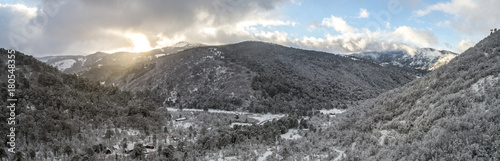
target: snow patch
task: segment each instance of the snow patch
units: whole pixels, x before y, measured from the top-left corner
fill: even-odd
[[[250,126],[254,124],[248,123],[233,123],[229,126],[232,128],[234,128],[235,125],[242,126]]]
[[[72,67],[75,62],[76,64],[76,61],[72,59],[68,59],[64,60],[58,61],[54,63],[52,63],[52,66],[56,67],[58,70],[63,71],[67,69]]]
[[[273,154],[273,153],[269,147],[266,152],[261,156],[260,155],[257,159],[257,161],[265,161],[267,157]]]
[[[80,58],[76,59],[80,62],[81,62],[81,63],[83,67],[87,59],[85,58]]]
[[[26,108],[29,110],[36,110],[35,106],[33,105],[29,106],[31,105],[27,105]]]
[[[269,114],[256,114],[249,117],[255,119],[259,121],[258,125],[262,125],[267,122],[271,121],[275,119],[279,119],[285,116],[285,115]]]
[[[194,127],[193,123],[185,121],[181,121],[179,122],[174,122],[174,126],[177,127],[181,127],[185,129],[186,129],[192,126]]]
[[[446,64],[457,56],[458,55],[450,54],[445,54],[447,55],[443,55],[440,57],[438,59],[434,64],[429,67],[429,70],[434,70]]]
[[[246,112],[230,111],[220,110],[212,109],[208,109],[208,112],[211,113],[231,114],[244,115],[249,115],[249,118],[255,119],[259,121],[259,122],[256,124],[261,125],[269,121],[271,121],[275,119],[279,119],[286,116],[285,114],[268,114],[250,113]],[[199,109],[182,109],[182,111],[193,112],[202,112],[205,110]],[[180,111],[179,109],[175,108],[167,107],[166,109],[169,111],[176,111],[174,112]]]
[[[281,137],[282,139],[293,140],[302,138],[302,136],[298,134],[298,130],[296,129],[291,129],[286,133],[281,135]]]
[[[334,150],[338,153],[340,154],[332,161],[338,161],[342,160],[343,156],[344,158],[345,152],[337,149]]]
[[[491,76],[488,76],[479,80],[471,86],[472,91],[473,91],[477,93],[484,92],[486,90],[487,86],[495,86],[493,85],[498,84],[499,77],[497,76],[489,75]]]
[[[321,114],[327,115],[334,116],[337,114],[340,114],[346,111],[346,110],[341,109],[337,109],[333,108],[335,109],[328,109],[330,110],[323,109],[319,110]]]
[[[167,55],[165,54],[161,53],[163,54],[156,54],[155,57],[157,58],[162,57]]]

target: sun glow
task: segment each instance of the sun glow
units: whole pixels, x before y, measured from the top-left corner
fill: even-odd
[[[128,33],[124,35],[131,40],[134,46],[131,52],[143,52],[152,50],[152,48],[149,41],[145,35],[144,34],[136,33]]]

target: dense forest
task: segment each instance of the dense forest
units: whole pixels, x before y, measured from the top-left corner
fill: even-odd
[[[384,67],[362,59],[314,51],[302,50],[269,43],[257,42],[243,42],[235,44],[219,46],[209,46],[187,49],[178,53],[161,57],[148,64],[142,64],[128,69],[118,82],[113,82],[122,89],[132,91],[142,91],[166,106],[173,106],[181,108],[215,108],[227,110],[237,110],[255,112],[287,113],[295,112],[301,115],[311,115],[311,109],[347,108],[357,101],[375,97],[382,92],[398,87],[416,78],[420,73],[402,68],[391,66]]]
[[[192,160],[220,150],[247,144],[266,145],[272,145],[280,135],[286,133],[291,128],[315,129],[305,121],[298,123],[299,116],[288,116],[258,124],[257,120],[248,117],[231,114],[212,114],[205,112],[171,112],[157,104],[149,98],[149,93],[140,92],[136,93],[121,90],[116,87],[103,86],[99,82],[83,79],[73,75],[61,73],[55,68],[47,65],[18,51],[15,55],[16,74],[16,89],[17,107],[15,111],[16,119],[15,127],[15,154],[8,151],[8,136],[10,126],[7,121],[0,122],[1,126],[0,134],[6,138],[1,140],[0,158],[11,160],[53,160],[57,159],[68,160],[127,160],[131,159],[164,160]],[[6,77],[2,77],[1,98],[1,106],[7,106],[7,84]],[[2,75],[7,75],[7,50],[0,48],[1,58]],[[178,125],[176,119],[188,116],[198,122],[187,127]],[[9,108],[2,108],[0,114],[2,120],[7,120],[9,116]],[[247,126],[232,125],[233,122],[237,123],[248,124]]]
[[[332,136],[351,139],[332,139],[347,148],[346,152],[348,160],[482,160],[488,160],[494,158],[500,158],[500,154],[498,150],[500,146],[499,138],[500,110],[500,46],[500,33],[496,33],[489,36],[448,63],[435,71],[402,87],[383,94],[375,99],[368,100],[353,110],[344,115],[344,121],[340,121],[338,125],[329,130]]]
[[[16,118],[16,151],[22,152],[25,158],[58,156],[63,154],[70,155],[78,153],[80,148],[91,147],[97,137],[92,131],[114,127],[127,128],[135,128],[149,130],[146,125],[156,126],[163,120],[169,118],[168,112],[154,111],[158,105],[144,98],[139,97],[133,93],[122,91],[115,87],[104,87],[95,82],[83,79],[73,75],[60,73],[57,69],[44,64],[30,56],[17,52],[15,56],[16,94],[17,101]],[[7,93],[6,77],[1,77],[1,105],[6,107]],[[2,69],[2,76],[7,75],[7,50],[0,49],[2,58],[0,65]],[[7,122],[2,120],[0,134],[5,137],[9,131]],[[0,118],[5,121],[9,116],[9,108],[1,108]],[[2,145],[6,145],[7,138],[2,140]]]

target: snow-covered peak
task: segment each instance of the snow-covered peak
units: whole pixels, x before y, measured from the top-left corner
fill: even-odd
[[[447,63],[458,55],[458,54],[448,51],[432,49],[433,48],[420,48],[410,52],[405,50],[395,51],[375,51],[355,53],[351,56],[367,59],[379,64],[391,64],[395,66],[403,67],[403,66],[415,69],[431,71],[434,70]]]

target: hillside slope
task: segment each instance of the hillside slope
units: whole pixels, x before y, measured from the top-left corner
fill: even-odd
[[[500,158],[499,145],[500,110],[500,31],[489,36],[448,63],[435,71],[400,88],[393,90],[363,104],[358,110],[346,115],[355,117],[347,118],[331,133],[340,138],[344,136],[352,139],[338,140],[342,145],[348,147],[348,159],[387,160],[484,160],[495,158]]]
[[[151,92],[153,99],[171,106],[194,108],[216,108],[230,110],[249,110],[253,112],[288,112],[295,111],[306,112],[312,109],[331,108],[346,108],[354,102],[365,99],[372,98],[383,92],[400,86],[416,78],[415,74],[395,67],[385,67],[366,61],[347,56],[340,56],[323,52],[309,51],[286,47],[279,45],[260,42],[243,42],[230,45],[192,48],[175,54],[164,56],[153,63],[134,68],[144,73],[126,75],[121,79],[124,84],[119,86],[124,90]]]
[[[181,42],[177,43],[177,44],[159,49],[155,49],[150,51],[137,53],[125,52],[119,52],[110,54],[102,52],[98,52],[85,56],[74,55],[62,56],[53,56],[37,57],[37,59],[51,66],[55,67],[59,70],[65,73],[72,74],[79,74],[89,72],[95,72],[101,74],[103,74],[112,70],[115,68],[124,69],[128,68],[134,65],[150,61],[166,55],[172,54],[187,49],[202,46],[204,44]],[[107,77],[105,74],[100,77]]]
[[[16,84],[15,98],[17,98],[15,113],[16,124],[12,126],[16,129],[16,150],[27,158],[38,158],[34,160],[50,160],[55,157],[60,156],[59,152],[64,148],[65,155],[78,154],[95,145],[104,142],[100,140],[108,128],[126,128],[145,129],[145,125],[157,126],[170,117],[165,110],[159,111],[155,108],[158,106],[145,98],[129,92],[124,92],[115,87],[104,87],[95,82],[86,80],[73,75],[61,73],[55,68],[47,65],[30,56],[17,52],[14,59],[16,67],[15,76]],[[1,87],[0,104],[5,107],[8,93],[7,84],[7,50],[0,48]],[[0,141],[1,145],[7,145],[7,136],[11,126],[5,121],[0,121],[0,134],[5,138]],[[0,108],[0,120],[6,120],[11,116],[8,108]],[[152,128],[151,131],[159,131]]]

